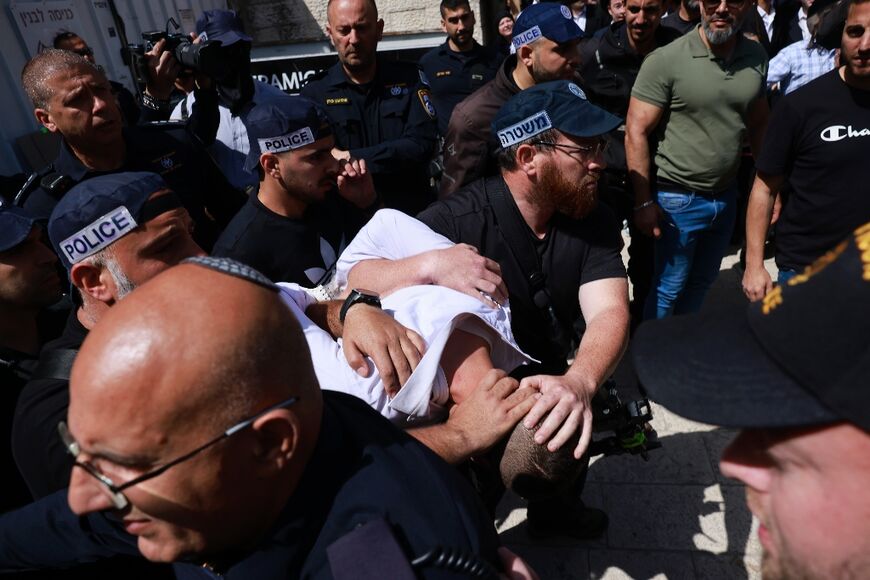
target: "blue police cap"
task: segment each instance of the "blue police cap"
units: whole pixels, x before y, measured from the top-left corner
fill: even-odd
[[[498,136],[502,149],[528,140],[550,129],[555,129],[573,137],[596,137],[609,132],[622,124],[622,119],[590,103],[582,89],[572,82],[562,80],[538,84],[515,95],[505,103],[496,115],[492,123],[493,132]]]
[[[559,44],[583,38],[583,32],[573,20],[570,8],[562,4],[550,2],[543,2],[529,6],[521,12],[515,22],[512,43],[515,49],[544,37]]]
[[[255,105],[249,113],[245,124],[248,135],[250,148],[244,168],[253,172],[259,163],[259,158],[262,153],[281,153],[309,145],[319,139],[332,134],[330,122],[325,112],[313,101],[301,96],[288,96],[274,99],[269,102]]]
[[[38,219],[22,208],[11,206],[2,206],[0,209],[0,252],[4,252],[12,249],[24,242],[29,235]]]
[[[214,9],[216,10],[205,10],[196,21],[196,33],[204,40],[212,40],[221,41],[223,46],[227,46],[239,41],[251,42],[252,38],[244,33],[242,23],[236,11]]]
[[[67,270],[71,269],[72,265],[106,248],[153,217],[180,205],[177,196],[161,196],[161,208],[147,207],[148,198],[155,192],[169,189],[161,175],[147,172],[128,172],[99,176],[83,181],[68,191],[61,199],[51,214],[48,229],[50,239],[57,253]]]

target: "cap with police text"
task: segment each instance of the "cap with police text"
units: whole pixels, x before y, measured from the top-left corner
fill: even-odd
[[[583,32],[574,21],[569,7],[558,3],[547,2],[530,5],[520,13],[515,22],[512,43],[515,49],[534,42],[543,37],[559,44],[577,40],[583,37]]]
[[[0,209],[0,253],[13,249],[27,239],[37,219],[24,209],[13,206],[2,206]]]
[[[239,41],[252,42],[251,37],[244,33],[242,22],[235,11],[215,9],[204,11],[196,21],[196,32],[202,40],[220,41],[224,47]]]
[[[332,134],[330,122],[324,111],[313,101],[301,96],[288,96],[274,99],[266,103],[255,105],[248,114],[246,125],[250,147],[244,168],[253,172],[259,163],[259,158],[262,153],[282,153],[312,144],[317,140]]]
[[[760,301],[747,307],[713,310],[646,323],[639,328],[632,346],[635,368],[650,396],[675,412],[694,420],[730,427],[753,428],[805,427],[844,421],[870,432],[870,390],[867,386],[870,364],[870,225],[866,224],[785,284],[775,288]]]
[[[53,211],[48,225],[49,237],[57,253],[67,270],[77,263],[109,246],[149,220],[167,211],[181,206],[181,200],[171,192],[148,201],[152,193],[169,189],[162,177],[154,173],[142,172],[129,172],[104,175],[85,180],[74,187],[63,196]]]
[[[582,89],[573,82],[561,80],[536,85],[520,92],[509,99],[497,113],[492,123],[493,132],[497,135],[503,149],[531,139],[547,130],[556,129],[568,135],[576,137],[596,137],[609,132],[622,124],[622,120],[588,101]]]

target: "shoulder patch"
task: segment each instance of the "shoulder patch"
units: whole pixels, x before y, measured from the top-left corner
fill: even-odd
[[[417,91],[418,97],[424,109],[430,117],[434,119],[436,116],[436,110],[432,102],[430,93],[428,89],[421,89]]]

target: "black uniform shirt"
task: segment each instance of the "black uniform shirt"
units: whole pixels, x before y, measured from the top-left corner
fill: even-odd
[[[434,197],[430,183],[429,163],[433,156],[437,135],[436,114],[428,86],[422,82],[419,70],[414,64],[379,60],[375,80],[364,85],[356,85],[346,75],[340,63],[314,77],[302,90],[302,94],[323,106],[331,121],[337,148],[350,151],[352,157],[364,159],[373,177],[375,188],[387,207],[398,209],[412,214],[424,208]]]
[[[69,379],[45,378],[33,378],[23,389],[17,403],[12,433],[12,450],[19,469],[34,497],[42,497],[67,486],[73,461],[63,446],[57,432],[57,424],[66,418],[69,402]],[[74,308],[67,321],[67,325],[60,337],[50,342],[43,348],[40,358],[50,351],[60,349],[79,349],[88,333],[78,319]]]
[[[417,217],[424,223],[455,243],[466,243],[477,247],[481,254],[498,262],[510,297],[513,333],[520,347],[533,357],[542,361],[548,372],[562,372],[566,360],[553,350],[547,340],[549,329],[539,310],[531,300],[527,277],[510,248],[505,230],[500,224],[487,193],[499,188],[519,220],[523,219],[501,175],[475,181],[443,200],[435,203]],[[600,204],[589,215],[578,221],[556,213],[552,219],[547,236],[541,241],[526,225],[525,230],[537,251],[556,316],[567,334],[574,323],[581,315],[578,300],[578,288],[586,283],[605,278],[625,278],[625,271],[620,254],[623,245],[619,226],[612,213],[606,206]]]
[[[126,159],[118,169],[108,172],[95,172],[87,169],[63,141],[58,157],[53,164],[55,171],[71,178],[74,184],[99,175],[133,171],[147,171],[160,174],[166,181],[169,187],[178,194],[196,226],[194,238],[206,251],[210,250],[219,232],[244,203],[244,196],[230,185],[204,149],[190,134],[182,123],[163,123],[124,128],[123,134],[127,149]],[[42,218],[47,219],[65,191],[51,192],[40,186],[26,199],[24,207]]]
[[[438,127],[441,135],[446,135],[449,120],[454,107],[460,102],[487,82],[494,78],[505,55],[488,47],[484,47],[475,41],[471,50],[464,52],[457,52],[450,49],[447,40],[444,43],[423,55],[419,62],[420,68],[424,73],[432,92],[432,97],[438,116]]]
[[[232,220],[215,245],[213,255],[235,259],[257,269],[275,282],[294,282],[307,287],[317,284],[328,270],[334,265],[341,252],[371,214],[358,209],[332,191],[323,203],[312,205],[301,220],[282,216],[269,209],[254,195]]]

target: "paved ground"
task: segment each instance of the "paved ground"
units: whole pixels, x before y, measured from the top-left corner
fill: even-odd
[[[599,458],[592,463],[584,498],[589,505],[603,508],[610,515],[610,525],[605,537],[599,540],[582,542],[565,538],[540,542],[530,539],[525,530],[525,509],[523,501],[510,494],[499,506],[497,523],[503,542],[530,562],[543,579],[683,579],[744,580],[760,578],[759,553],[755,522],[745,506],[742,486],[722,477],[718,470],[718,456],[733,435],[733,431],[688,421],[653,403],[653,424],[663,448],[651,452],[649,462],[633,456]],[[708,304],[744,300],[740,287],[742,272],[736,265],[736,252],[724,258],[720,276],[708,299]],[[620,385],[631,380],[630,354],[616,373]],[[768,270],[775,271],[772,261],[767,261]]]

